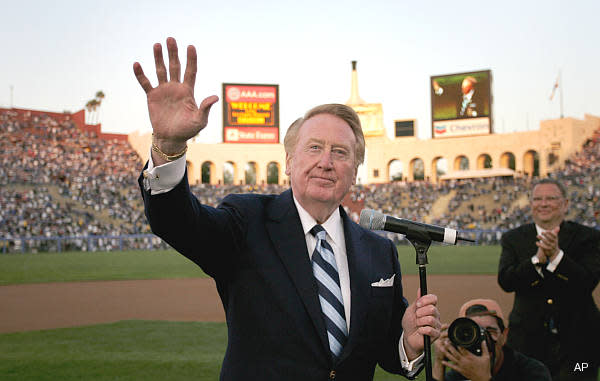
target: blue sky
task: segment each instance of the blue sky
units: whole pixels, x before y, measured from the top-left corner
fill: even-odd
[[[199,71],[196,86],[196,96],[221,95],[222,82],[279,84],[282,134],[290,123],[315,104],[335,102],[345,103],[350,94],[351,60],[358,60],[360,96],[367,102],[383,104],[384,122],[390,133],[395,119],[416,118],[419,138],[429,138],[431,130],[429,76],[487,69],[492,71],[493,112],[496,133],[537,129],[540,120],[557,118],[560,114],[559,97],[548,100],[559,70],[563,73],[564,115],[582,118],[585,113],[600,115],[600,31],[597,20],[600,9],[600,1],[490,1],[486,2],[410,1],[239,1],[135,2],[110,0],[99,2],[75,1],[14,1],[6,5],[0,29],[4,52],[0,61],[0,107],[10,107],[12,86],[13,107],[60,111],[79,111],[98,89],[107,94],[99,113],[104,131],[125,133],[150,130],[144,94],[131,72],[133,61],[139,61],[155,85],[152,45],[175,36],[183,55],[188,44],[197,46]],[[201,134],[203,142],[218,142],[221,137],[221,106],[220,102],[212,111],[208,127]]]

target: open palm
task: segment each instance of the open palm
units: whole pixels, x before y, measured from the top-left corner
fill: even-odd
[[[148,108],[154,134],[157,141],[167,147],[171,147],[183,144],[189,139],[193,137],[207,125],[210,108],[219,98],[215,96],[206,97],[198,108],[194,96],[194,87],[197,68],[197,61],[196,52],[194,46],[188,46],[187,53],[187,62],[183,82],[180,82],[181,65],[179,61],[177,45],[174,38],[167,38],[167,45],[169,60],[169,81],[163,58],[161,44],[154,44],[154,55],[157,77],[159,82],[158,86],[154,88],[144,73],[140,64],[136,62],[133,67],[135,76],[147,95]]]

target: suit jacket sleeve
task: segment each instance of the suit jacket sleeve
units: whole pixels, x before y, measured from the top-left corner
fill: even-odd
[[[564,236],[559,231],[559,244],[565,255],[554,272],[553,277],[560,288],[565,288],[567,292],[574,293],[591,294],[597,285],[600,279],[600,231],[571,222],[564,222],[561,226]]]
[[[518,229],[510,231],[504,234],[501,239],[501,254],[498,273],[498,282],[502,289],[507,292],[520,291],[525,290],[542,281],[543,279],[536,270],[531,261],[531,257],[536,253],[537,247],[535,244],[535,235],[532,237],[527,234],[526,229],[533,229],[534,232],[536,227],[527,225]]]
[[[197,264],[209,275],[215,278],[226,273],[227,263],[231,264],[239,250],[246,232],[245,218],[239,209],[229,208],[225,205],[218,208],[202,205],[190,191],[186,174],[178,185],[170,191],[162,194],[152,195],[144,189],[142,175],[138,180],[144,202],[146,216],[153,232],[179,252]]]

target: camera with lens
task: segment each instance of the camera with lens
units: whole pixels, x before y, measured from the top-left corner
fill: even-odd
[[[461,317],[452,322],[448,329],[448,337],[455,347],[462,347],[474,354],[478,356],[482,356],[482,344],[485,343],[492,359],[494,358],[495,350],[495,342],[487,331],[470,318]]]

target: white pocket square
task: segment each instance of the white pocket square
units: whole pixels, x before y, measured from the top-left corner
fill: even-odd
[[[385,280],[382,278],[381,277],[380,281],[372,283],[371,286],[374,287],[392,287],[394,283],[394,280],[395,274],[390,277],[390,278]]]

